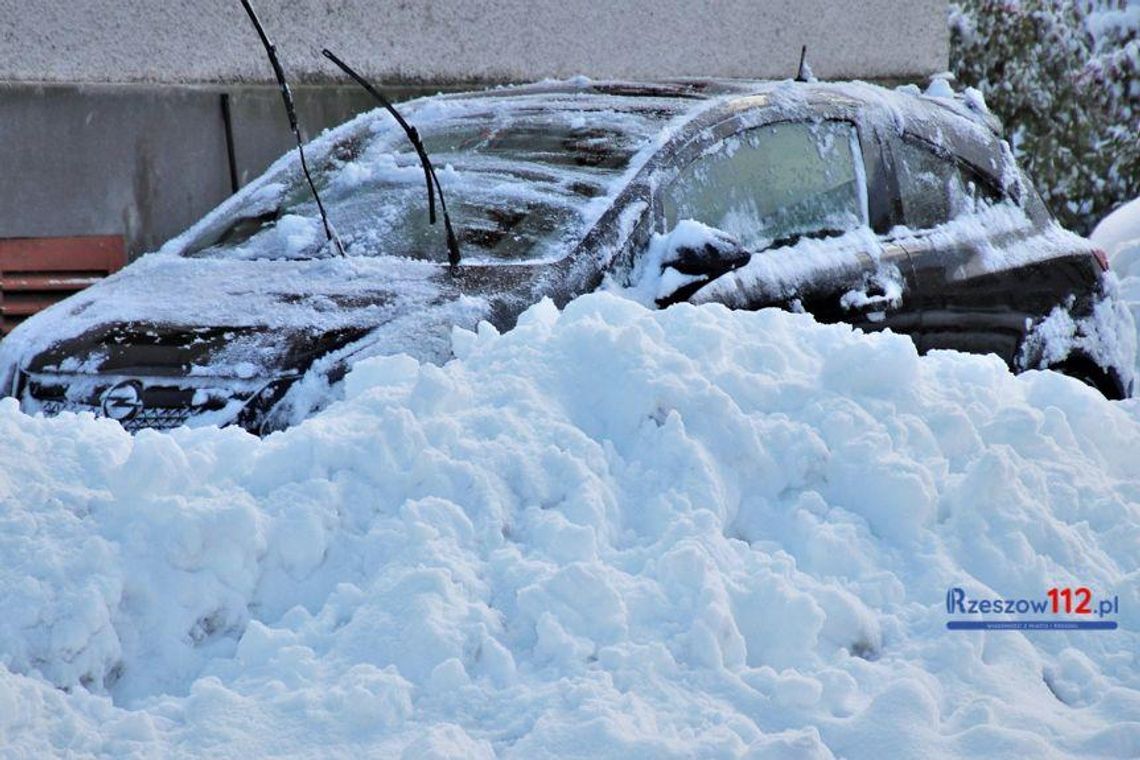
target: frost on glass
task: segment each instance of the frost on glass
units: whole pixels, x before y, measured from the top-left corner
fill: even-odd
[[[701,157],[685,168],[664,194],[663,209],[667,229],[672,229],[681,220],[692,219],[727,232],[749,248],[762,248],[803,236],[840,233],[866,224],[866,199],[856,164],[860,159],[858,140],[852,125],[842,122],[782,123],[756,129],[722,143],[716,152]]]
[[[423,123],[419,132],[438,172],[465,261],[539,261],[560,258],[580,236],[592,203],[612,193],[632,158],[658,130],[665,114],[528,108],[478,110]],[[443,262],[447,260],[442,224],[430,225],[424,174],[420,162],[402,132],[368,123],[346,134],[313,160],[315,179],[331,221],[350,256],[390,256]],[[306,259],[330,255],[309,188],[299,174],[279,180],[274,198],[262,198],[235,215],[218,234],[206,236],[187,247],[187,256],[239,259]]]
[[[892,146],[904,215],[907,225],[913,229],[929,229],[943,224],[964,214],[974,213],[995,203],[999,197],[982,178],[970,169],[937,155],[923,147],[901,139]]]

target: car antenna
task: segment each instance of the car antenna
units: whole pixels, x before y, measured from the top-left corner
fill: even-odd
[[[806,58],[807,45],[802,45],[801,56],[798,72],[795,81],[800,82],[810,82],[814,77],[810,67],[807,63]]]
[[[380,93],[377,89],[328,49],[323,49],[322,54],[332,62],[364,89],[392,115],[403,130],[417,153],[424,171],[428,194],[429,206],[429,222],[434,225],[436,221],[435,202],[435,195],[438,195],[446,233],[449,256],[449,263],[454,274],[461,259],[458,241],[454,231],[439,180],[417,130],[407,122],[387,98]]]
[[[296,113],[295,104],[274,44],[270,41],[257,15],[248,0],[240,0],[257,32],[269,58],[282,95],[291,129],[296,141],[302,170],[317,205],[328,240],[334,245],[340,256],[345,256],[345,250],[330,224],[327,214],[309,170],[306,159]]]

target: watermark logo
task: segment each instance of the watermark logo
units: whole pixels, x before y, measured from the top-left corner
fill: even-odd
[[[1040,598],[972,598],[960,586],[947,589],[945,601],[947,614],[958,618],[947,621],[946,627],[950,630],[1114,630],[1119,626],[1115,618],[1119,613],[1119,596],[1096,598],[1088,587],[1068,588],[1051,588]],[[982,617],[989,615],[1016,615],[1016,619],[995,619]]]

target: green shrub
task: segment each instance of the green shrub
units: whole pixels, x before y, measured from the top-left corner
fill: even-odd
[[[1140,15],[1127,10],[1124,0],[1080,4],[1062,0],[960,0],[950,6],[951,67],[960,84],[976,87],[984,93],[990,109],[1002,119],[1017,157],[1058,219],[1068,228],[1087,234],[1099,219],[1124,202],[1140,195],[1140,41],[1135,21]]]

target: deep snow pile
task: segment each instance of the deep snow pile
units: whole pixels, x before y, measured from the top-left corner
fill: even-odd
[[[32,420],[0,401],[0,752],[19,757],[92,753],[144,755],[454,757],[514,756],[831,758],[1134,756],[1140,753],[1140,402],[1111,403],[1076,381],[1045,371],[1012,377],[998,359],[942,352],[920,359],[909,339],[816,325],[809,316],[682,305],[659,313],[605,292],[581,298],[559,313],[548,301],[529,309],[516,331],[455,334],[456,360],[441,368],[402,357],[369,360],[348,376],[348,399],[299,427],[262,441],[230,428],[125,435],[116,423],[87,416]],[[948,633],[943,599],[951,585],[982,597],[1040,597],[1052,586],[1085,586],[1120,599],[1119,632]]]
[[[1090,240],[1104,250],[1112,262],[1114,269],[1123,276],[1140,276],[1140,198],[1136,198],[1120,206],[1099,223],[1090,236]]]
[[[1090,236],[1090,240],[1105,251],[1110,260],[1112,269],[1121,278],[1120,293],[1123,299],[1129,306],[1135,322],[1140,326],[1140,197],[1122,205],[1100,222]],[[1140,353],[1135,360],[1140,371]]]

